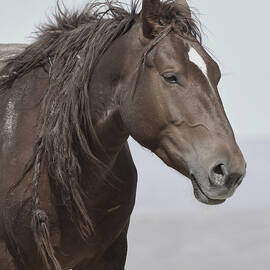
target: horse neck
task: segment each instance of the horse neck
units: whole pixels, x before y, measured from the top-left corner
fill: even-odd
[[[131,58],[135,58],[132,53],[133,49],[131,46],[137,43],[131,41],[137,39],[137,27],[132,27],[132,29],[126,34],[116,40],[106,52],[100,60],[93,74],[91,86],[91,101],[91,111],[96,132],[100,140],[106,151],[112,158],[117,155],[127,140],[129,133],[122,120],[121,113],[121,104],[123,101],[123,97],[132,87],[128,83],[130,75],[128,70],[134,71],[136,68],[136,62]]]

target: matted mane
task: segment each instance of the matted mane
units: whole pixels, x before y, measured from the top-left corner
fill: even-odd
[[[35,147],[33,156],[26,167],[24,175],[34,167],[35,173],[33,181],[33,192],[34,222],[38,223],[41,215],[38,199],[38,185],[40,173],[40,163],[43,156],[47,159],[48,170],[51,181],[61,195],[61,200],[70,212],[73,220],[84,239],[95,230],[84,204],[83,193],[79,184],[81,172],[81,158],[88,160],[94,177],[102,177],[106,171],[106,166],[97,156],[97,149],[102,149],[94,129],[91,117],[90,100],[92,75],[97,64],[105,52],[115,40],[126,33],[139,18],[137,11],[138,3],[133,1],[127,9],[120,2],[110,1],[104,3],[92,2],[80,11],[69,11],[65,8],[61,10],[59,6],[53,20],[40,28],[35,42],[27,47],[23,53],[8,61],[1,73],[0,90],[7,91],[15,80],[39,67],[43,67],[47,70],[49,78],[49,85],[44,94],[39,121],[40,133]],[[194,20],[185,9],[180,7],[176,8],[173,1],[161,2],[160,17],[160,26],[165,29],[169,26],[179,34],[186,38],[191,37],[201,42],[200,32]],[[159,40],[158,35],[153,42],[153,47]],[[34,224],[34,229],[38,238],[37,229]]]

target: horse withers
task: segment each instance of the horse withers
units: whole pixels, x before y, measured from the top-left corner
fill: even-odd
[[[0,74],[0,228],[0,269],[44,269],[103,270],[124,269],[127,249],[127,234],[130,216],[135,202],[137,174],[126,139],[131,136],[142,145],[152,151],[168,165],[189,178],[192,182],[195,196],[199,201],[208,204],[220,204],[231,196],[242,181],[245,174],[245,161],[236,143],[232,129],[225,114],[217,89],[221,74],[218,66],[202,46],[200,32],[186,2],[182,0],[161,2],[157,0],[144,0],[140,14],[136,12],[137,4],[132,4],[129,12],[117,3],[91,3],[81,11],[60,10],[54,21],[42,27],[35,42],[15,55],[2,46],[2,53],[7,57]]]

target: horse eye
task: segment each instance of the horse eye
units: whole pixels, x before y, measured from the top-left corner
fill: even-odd
[[[162,76],[167,83],[173,84],[177,84],[179,83],[178,80],[177,76],[174,74],[170,73],[166,73],[162,75]]]

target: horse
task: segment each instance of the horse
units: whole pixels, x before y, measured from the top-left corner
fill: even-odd
[[[1,45],[0,53],[2,57],[0,77],[0,261],[0,269],[18,270],[61,270],[65,269],[82,270],[124,270],[127,251],[127,234],[136,195],[137,173],[127,141],[130,135],[140,144],[154,153],[166,164],[191,180],[196,199],[203,203],[213,205],[220,204],[232,196],[244,177],[246,170],[246,162],[236,142],[232,128],[228,120],[217,88],[221,73],[218,65],[203,46],[200,29],[197,21],[187,2],[182,0],[160,2],[159,0],[143,0],[140,13],[135,2],[126,7],[117,2],[111,1],[103,3],[91,2],[84,9],[71,11],[60,6],[53,20],[40,27],[35,41],[29,45]]]

